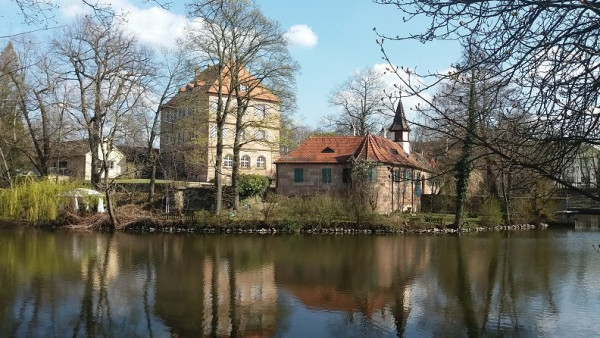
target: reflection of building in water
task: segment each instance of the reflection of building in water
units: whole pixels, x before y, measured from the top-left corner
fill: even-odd
[[[166,265],[160,267],[161,271],[157,272],[157,281],[155,311],[172,329],[172,335],[191,336],[271,336],[276,328],[276,310],[277,294],[274,277],[274,264],[268,264],[249,270],[236,270],[235,263],[231,259],[206,257],[199,263],[177,264],[177,266],[185,266],[185,271],[174,271]],[[179,280],[173,280],[171,276],[180,276]]]
[[[91,251],[87,251],[82,247],[76,247],[76,241],[74,241],[74,250],[76,250],[81,260],[81,275],[83,280],[88,280],[91,278],[94,289],[97,290],[104,288],[119,275],[119,261],[117,244],[113,241],[98,237]]]
[[[410,299],[413,279],[424,271],[428,263],[430,255],[429,245],[430,241],[426,238],[412,238],[382,237],[374,239],[372,243],[365,242],[364,247],[358,250],[335,249],[336,243],[331,243],[330,250],[335,251],[340,260],[311,259],[306,257],[294,257],[287,260],[278,261],[276,278],[279,285],[289,291],[308,308],[344,312],[353,315],[360,314],[380,326],[392,328],[399,333],[403,333],[411,308]]]
[[[274,277],[274,264],[266,264],[260,268],[247,271],[231,271],[231,266],[225,259],[215,264],[214,260],[207,258],[204,262],[204,275],[211,278],[204,283],[204,316],[206,324],[203,329],[203,334],[208,335],[215,333],[219,336],[225,336],[234,335],[233,332],[237,331],[237,335],[251,334],[261,336],[267,336],[273,333],[276,323],[276,308],[277,295]],[[236,329],[231,317],[237,318]],[[216,322],[217,328],[213,327]],[[232,296],[234,301],[232,307]]]

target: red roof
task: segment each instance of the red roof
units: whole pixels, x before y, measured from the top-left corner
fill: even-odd
[[[273,102],[280,102],[279,98],[266,88],[253,76],[249,73],[247,69],[243,68],[239,70],[238,79],[239,83],[244,84],[252,88],[247,96],[255,100],[261,100]],[[199,87],[201,91],[205,91],[212,94],[218,94],[219,85],[216,67],[209,67],[208,69],[196,75],[196,79],[186,86],[180,88],[180,92],[184,92]],[[222,72],[222,88],[221,92],[225,95],[229,93],[229,89],[228,85],[231,81],[231,68],[225,67]]]
[[[275,163],[326,163],[337,164],[350,163],[353,159],[369,160],[374,162],[399,166],[421,169],[427,171],[433,171],[432,166],[421,156],[413,152],[408,156],[401,145],[389,139],[371,135],[365,136],[328,136],[310,137],[303,142],[298,148],[286,156],[279,159]]]

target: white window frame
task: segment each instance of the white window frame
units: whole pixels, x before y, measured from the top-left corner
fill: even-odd
[[[230,154],[228,154],[224,156],[223,161],[223,166],[226,168],[232,168],[233,164],[233,156]]]
[[[250,168],[251,160],[249,155],[243,155],[240,160],[240,168],[247,169],[249,169]]]
[[[266,159],[265,157],[261,155],[262,156],[258,156],[256,162],[256,167],[259,169],[266,169]]]

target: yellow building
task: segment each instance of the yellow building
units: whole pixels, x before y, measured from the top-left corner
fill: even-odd
[[[256,174],[273,177],[275,169],[274,162],[280,155],[280,99],[262,85],[244,69],[238,73],[238,81],[231,81],[228,69],[219,74],[215,67],[211,67],[196,74],[194,81],[181,88],[178,94],[162,108],[160,146],[163,169],[167,177],[172,179],[205,182],[211,182],[215,176],[215,168],[217,133],[216,121],[219,91],[222,95],[224,108],[227,112],[223,134],[223,172],[226,182],[230,177],[233,164],[233,148],[236,126],[237,106],[244,108],[241,120],[241,131],[238,136],[241,146],[239,165],[241,174]],[[239,83],[237,90],[228,87],[231,82]]]

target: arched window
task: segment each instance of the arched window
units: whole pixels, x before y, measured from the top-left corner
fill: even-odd
[[[256,164],[257,168],[261,169],[265,169],[266,167],[266,160],[264,156],[259,156],[256,161]]]
[[[241,168],[250,168],[250,157],[248,155],[244,155],[241,157],[240,164]]]
[[[231,168],[233,165],[233,159],[232,155],[229,155],[229,154],[224,157],[223,166],[227,168]]]

